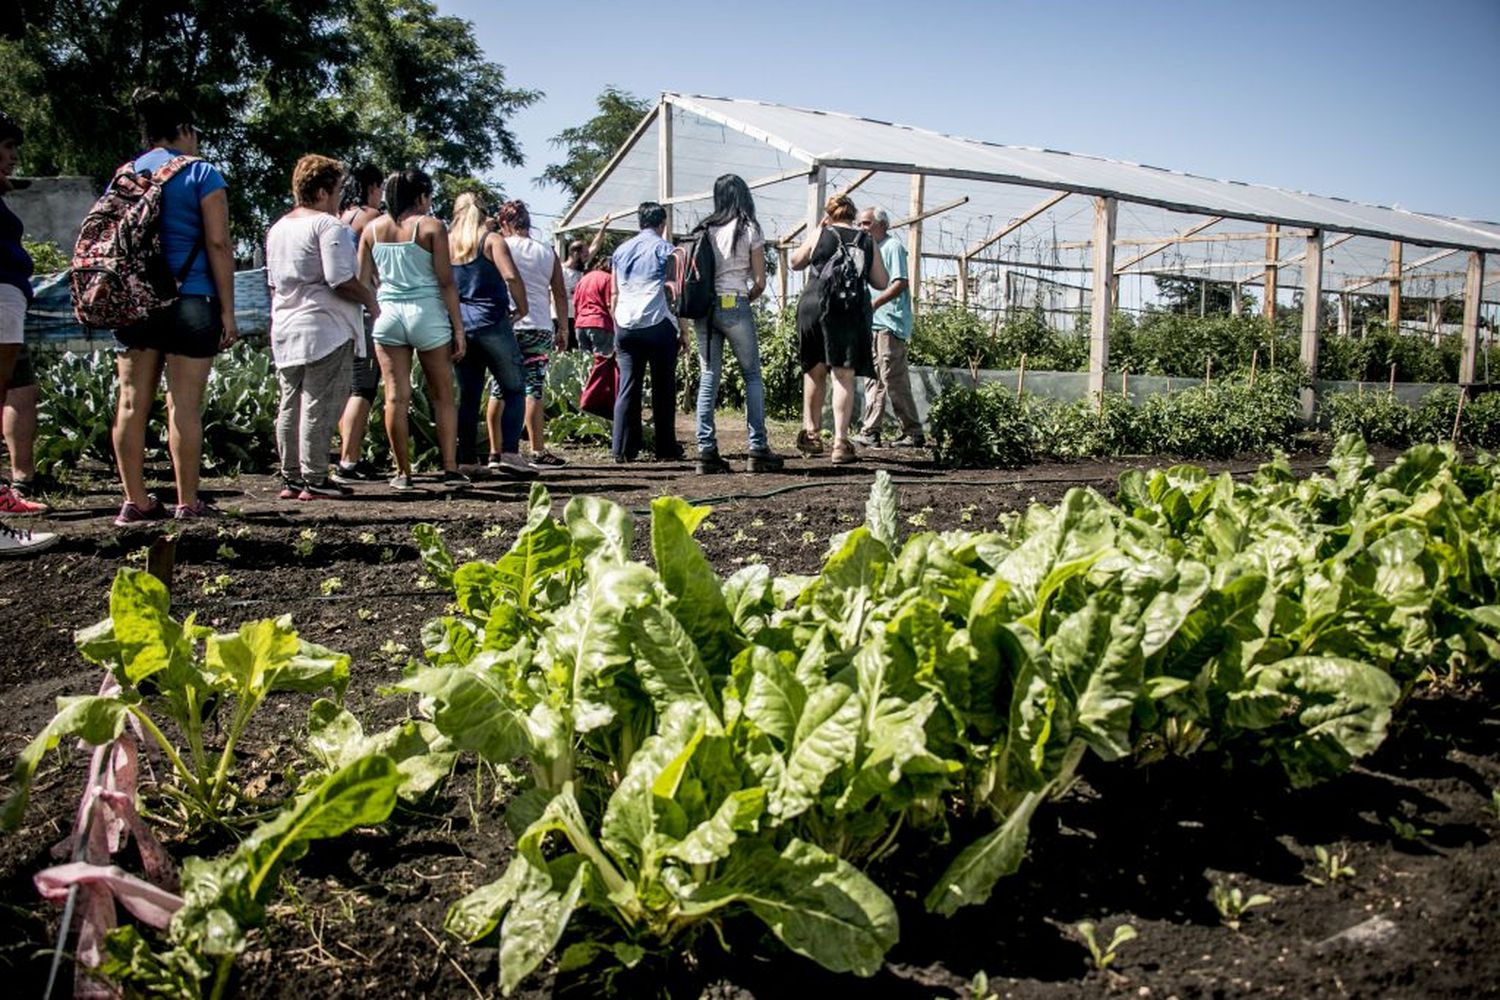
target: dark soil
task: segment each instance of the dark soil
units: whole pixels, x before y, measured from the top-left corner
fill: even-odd
[[[948,920],[923,913],[921,874],[894,869],[875,873],[901,907],[902,939],[873,981],[835,977],[757,937],[754,927],[730,926],[728,955],[708,936],[693,953],[648,962],[614,981],[618,994],[773,998],[841,993],[896,997],[969,996],[977,974],[1000,997],[1500,997],[1500,846],[1492,790],[1500,786],[1500,720],[1492,690],[1431,691],[1412,706],[1380,752],[1337,782],[1293,793],[1277,773],[1242,768],[1231,776],[1210,756],[1141,769],[1095,762],[1072,792],[1037,815],[1028,863],[982,906]],[[429,480],[427,492],[405,497],[374,484],[348,502],[279,502],[271,478],[246,476],[207,484],[224,517],[187,526],[175,541],[174,613],[227,629],[249,619],[290,613],[303,636],[353,655],[355,668],[346,703],[370,730],[402,718],[413,706],[379,692],[420,648],[420,626],[443,611],[445,595],[426,587],[410,529],[419,520],[438,524],[455,553],[494,558],[524,521],[526,487],[489,481],[462,497],[446,496]],[[503,871],[513,844],[501,820],[509,776],[463,764],[435,798],[384,826],[316,847],[287,874],[268,926],[236,965],[237,996],[463,997],[498,993],[495,949],[467,947],[441,930],[448,903]],[[610,496],[643,515],[655,495],[722,496],[698,537],[722,574],[758,558],[779,573],[816,571],[829,535],[861,522],[873,468],[896,475],[908,530],[983,526],[1031,501],[1053,502],[1075,484],[1108,491],[1127,462],[1035,466],[1016,472],[944,473],[913,453],[871,452],[854,468],[794,459],[780,476],[697,478],[688,463],[613,465],[600,453],[572,452],[573,463],[544,477],[556,507],[583,492]],[[1,772],[51,716],[57,695],[93,692],[99,676],[76,655],[71,633],[105,616],[110,581],[120,566],[136,564],[163,528],[114,529],[114,482],[83,471],[48,521],[64,542],[35,560],[12,565],[0,610]],[[43,765],[23,829],[0,837],[0,969],[17,996],[41,995],[59,914],[38,901],[30,882],[71,820],[87,759],[70,746]],[[298,754],[310,698],[278,695],[267,705],[240,761],[241,778],[263,775],[271,791]],[[1107,971],[1096,971],[1073,925],[1094,921],[1103,940],[1123,922],[1139,931]],[[1208,896],[1216,883],[1274,897],[1232,930],[1222,924]],[[1321,887],[1308,881],[1317,844],[1343,850],[1356,874]],[[527,984],[530,996],[597,996],[604,984],[548,973]],[[1390,937],[1368,944],[1329,942],[1335,934],[1375,917],[1391,922]],[[1407,842],[1392,832],[1391,816],[1433,832]],[[177,856],[224,848],[166,840]],[[953,847],[930,845],[929,878]],[[638,556],[648,558],[644,517],[637,538]]]

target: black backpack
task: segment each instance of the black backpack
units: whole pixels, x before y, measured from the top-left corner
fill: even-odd
[[[837,245],[831,257],[817,268],[815,274],[821,282],[824,311],[853,311],[862,307],[868,296],[865,288],[868,260],[866,252],[859,239],[847,242],[836,233]]]
[[[686,255],[679,258],[681,270],[678,283],[678,316],[687,319],[704,319],[710,315],[715,301],[715,260],[711,234],[706,228],[695,232],[685,243]]]

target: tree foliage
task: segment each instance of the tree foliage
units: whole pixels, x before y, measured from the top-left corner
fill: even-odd
[[[257,240],[263,226],[289,203],[290,169],[298,156],[313,150],[350,161],[369,159],[386,168],[418,164],[435,173],[463,177],[483,172],[495,160],[519,166],[523,161],[520,145],[506,124],[514,112],[541,97],[538,91],[507,86],[503,67],[486,59],[467,20],[440,15],[431,0],[241,0],[227,5],[208,0],[22,0],[19,20],[0,41],[0,104],[20,120],[27,133],[24,151],[29,172],[82,174],[102,181],[140,146],[129,99],[136,86],[147,86],[181,97],[193,108],[203,133],[202,152],[221,167],[230,183],[231,217],[237,237]]]
[[[578,199],[589,184],[625,142],[652,106],[652,102],[612,86],[607,86],[595,101],[599,112],[583,124],[565,129],[551,140],[552,145],[564,151],[566,157],[562,162],[549,164],[537,180],[541,183],[554,185],[567,191],[572,200]]]

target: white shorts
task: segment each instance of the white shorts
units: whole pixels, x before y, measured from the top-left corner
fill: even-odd
[[[27,300],[23,292],[14,285],[0,283],[0,345],[20,345],[24,343],[24,331]]]

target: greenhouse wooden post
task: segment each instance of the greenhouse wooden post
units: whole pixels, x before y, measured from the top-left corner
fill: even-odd
[[[787,306],[789,262],[789,251],[784,247],[779,247],[777,253],[777,275],[778,297],[778,308],[783,309]]]
[[[664,101],[661,106],[658,127],[658,152],[659,200],[666,208],[665,238],[671,240],[674,230],[674,208],[671,202],[674,192],[673,178],[672,105]]]
[[[818,223],[823,221],[823,202],[828,201],[828,168],[820,163],[814,171],[807,176],[807,232],[810,236],[818,227]]]
[[[1263,316],[1274,325],[1276,318],[1276,309],[1278,285],[1279,237],[1279,224],[1267,224],[1266,251],[1267,266],[1264,275],[1264,291]]]
[[[1116,278],[1114,272],[1114,244],[1116,228],[1117,200],[1112,197],[1096,197],[1093,233],[1093,280],[1091,298],[1089,374],[1088,381],[1089,391],[1096,405],[1102,403],[1108,362],[1112,291]]]
[[[923,226],[922,220],[918,218],[910,227],[908,235],[908,263],[910,279],[909,286],[911,309],[914,317],[919,307],[921,275],[922,230]],[[922,214],[925,189],[925,175],[916,172],[911,179],[909,216],[916,218]]]
[[[1388,329],[1393,332],[1399,332],[1402,288],[1402,255],[1403,245],[1401,240],[1392,240],[1390,247],[1389,272],[1391,279],[1389,284],[1387,322]]]
[[[1461,385],[1471,385],[1476,381],[1478,348],[1478,330],[1480,317],[1481,295],[1484,282],[1484,258],[1482,253],[1470,252],[1465,287],[1461,351],[1458,380]]]
[[[969,280],[968,257],[960,255],[957,261],[957,298],[960,306],[967,309],[969,305],[969,292],[968,288]]]
[[[1303,270],[1304,278],[1300,360],[1310,379],[1316,378],[1322,303],[1321,292],[1324,242],[1322,230],[1311,230],[1307,238],[1307,247]],[[1304,421],[1311,423],[1314,414],[1315,394],[1311,386],[1302,390],[1302,408]]]

